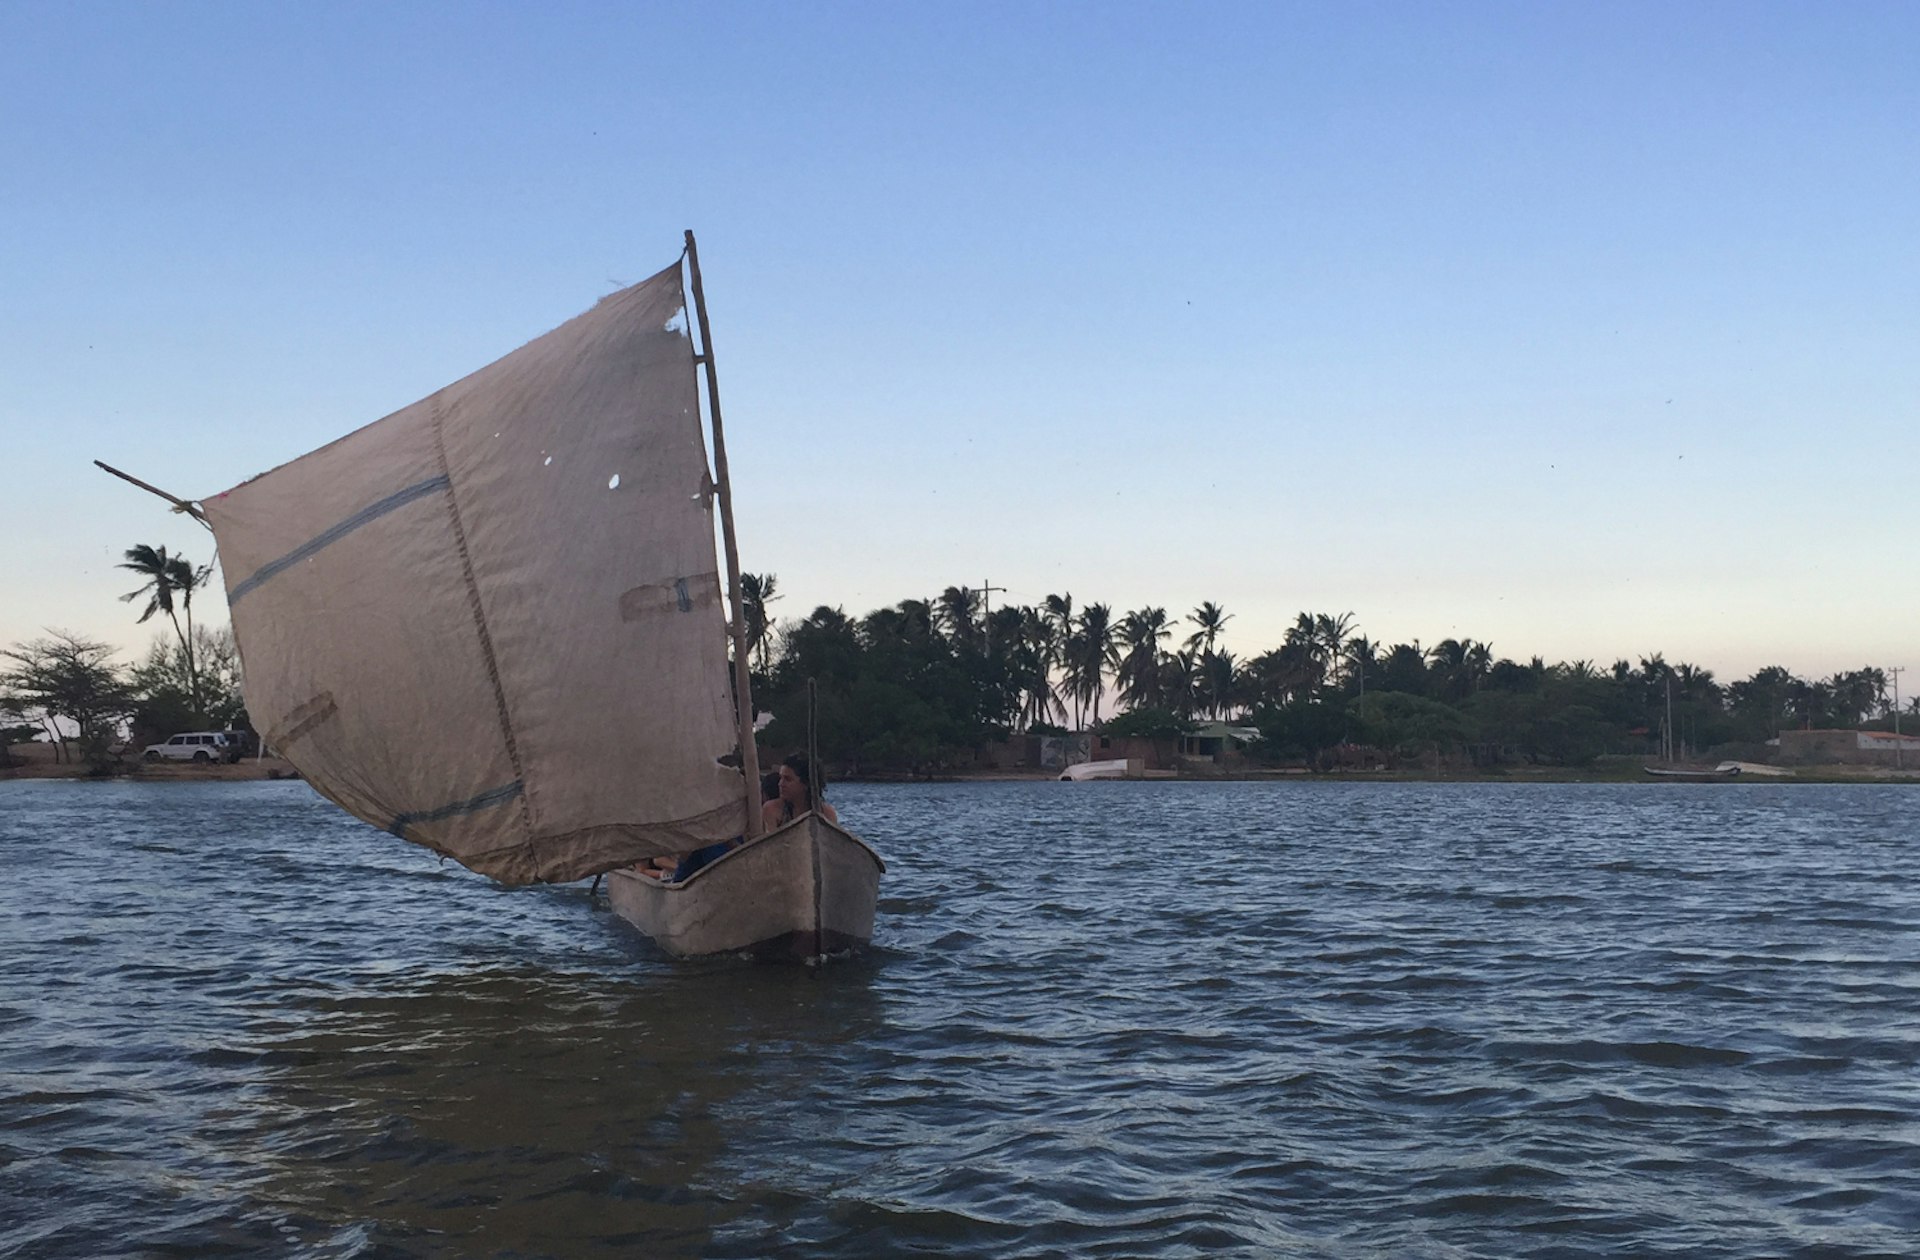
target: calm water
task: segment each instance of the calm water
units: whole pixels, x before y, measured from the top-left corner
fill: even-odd
[[[1013,784],[838,788],[843,815],[890,858],[874,952],[825,971],[668,962],[578,886],[506,891],[348,819],[298,784],[0,784],[0,1256],[703,1256],[944,1254],[996,1256],[1910,1256],[1920,1245],[1920,794],[1902,787]]]

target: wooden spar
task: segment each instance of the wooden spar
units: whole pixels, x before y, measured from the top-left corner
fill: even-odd
[[[685,243],[707,386],[707,394],[713,439],[717,498],[720,510],[731,610],[730,630],[734,653],[734,679],[740,748],[747,806],[745,836],[752,839],[762,834],[760,771],[755,737],[740,569],[713,349],[694,235],[687,229]]]
[[[109,473],[174,504],[176,510],[186,513],[204,525],[210,526],[199,508],[189,501],[179,498],[127,473],[98,460],[93,460],[96,466]]]

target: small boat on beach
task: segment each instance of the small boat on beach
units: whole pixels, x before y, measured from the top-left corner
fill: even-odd
[[[1700,781],[1726,780],[1746,775],[1774,778],[1792,778],[1794,773],[1790,770],[1758,763],[1723,761],[1712,767],[1643,767],[1648,775],[1661,778]]]
[[[429,397],[201,503],[162,494],[215,531],[252,723],[316,790],[356,817],[510,886],[610,876],[612,906],[676,956],[741,951],[811,957],[862,946],[871,936],[882,860],[850,831],[810,813],[764,837],[738,555],[712,345],[693,234],[676,263]],[[736,839],[744,843],[679,883],[662,884],[632,872],[643,863]],[[724,541],[724,569],[715,556],[716,507]]]
[[[1125,779],[1129,776],[1129,761],[1125,759],[1112,759],[1100,761],[1089,761],[1070,766],[1058,777],[1062,781],[1079,781]]]

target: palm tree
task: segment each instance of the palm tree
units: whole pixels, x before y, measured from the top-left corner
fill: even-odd
[[[936,604],[937,619],[955,643],[971,647],[977,646],[974,638],[981,593],[964,586],[949,586],[941,594]]]
[[[1209,600],[1204,602],[1190,614],[1189,619],[1199,628],[1185,641],[1188,648],[1198,647],[1204,652],[1212,652],[1226,621],[1231,620],[1231,614],[1225,613],[1222,607]]]
[[[1069,689],[1082,713],[1090,704],[1093,724],[1099,722],[1099,703],[1103,688],[1103,675],[1117,662],[1110,608],[1106,604],[1095,603],[1089,605],[1080,613],[1074,635],[1067,646],[1067,681]]]
[[[1062,675],[1059,690],[1060,715],[1063,721],[1067,718],[1066,701],[1074,694],[1067,675],[1069,671],[1067,656],[1074,634],[1075,624],[1073,609],[1074,601],[1071,593],[1047,594],[1041,609],[1042,614],[1054,628],[1053,649],[1049,661],[1049,669],[1059,669]]]
[[[1431,677],[1427,662],[1427,654],[1418,641],[1393,644],[1381,659],[1379,673],[1381,690],[1395,690],[1410,694],[1425,696],[1431,693]]]
[[[1360,697],[1364,698],[1368,670],[1378,670],[1378,645],[1365,635],[1357,635],[1347,640],[1343,655],[1344,664],[1351,667],[1358,680]]]
[[[1074,629],[1073,598],[1070,593],[1046,595],[1041,612],[1057,629],[1057,641],[1063,645],[1070,639]]]
[[[1486,642],[1474,642],[1469,640],[1465,664],[1470,692],[1477,691],[1491,671],[1494,659],[1490,644]]]
[[[1215,652],[1205,652],[1201,658],[1200,669],[1206,680],[1211,702],[1210,713],[1217,718],[1224,718],[1231,710],[1243,676],[1231,651],[1222,650]]]
[[[1337,688],[1342,678],[1343,648],[1354,622],[1355,615],[1351,612],[1334,615],[1319,614],[1315,618],[1315,627],[1328,661],[1333,682]]]
[[[1122,620],[1118,628],[1119,648],[1122,654],[1116,672],[1115,681],[1123,701],[1133,707],[1158,707],[1163,701],[1160,673],[1163,641],[1171,637],[1172,629],[1164,608],[1148,607],[1128,614]]]
[[[1491,670],[1493,659],[1490,644],[1476,642],[1470,638],[1457,640],[1448,638],[1429,651],[1433,671],[1448,699],[1456,701],[1463,700],[1476,691]]]
[[[908,634],[919,641],[930,639],[934,633],[936,618],[932,601],[908,599],[902,601],[896,606],[906,626]]]
[[[1327,651],[1319,620],[1311,614],[1301,612],[1287,632],[1281,650],[1287,662],[1287,673],[1294,677],[1293,694],[1302,699],[1308,699],[1318,692],[1328,672]]]
[[[1053,622],[1029,605],[1019,608],[1019,633],[1015,636],[1012,657],[1012,674],[1024,697],[1020,713],[1021,721],[1028,726],[1049,720],[1056,708],[1065,717],[1065,706],[1058,696],[1051,680],[1051,672],[1058,656],[1058,633]]]
[[[1884,707],[1886,695],[1886,680],[1884,671],[1871,667],[1837,673],[1824,683],[1831,696],[1831,709],[1842,725],[1848,727],[1857,726],[1867,717]]]
[[[762,574],[742,573],[740,578],[743,617],[749,654],[757,655],[760,673],[768,673],[770,646],[768,635],[769,626],[767,605],[781,597],[776,594],[777,576],[772,573]]]
[[[207,581],[212,565],[196,570],[184,556],[169,556],[166,548],[138,545],[124,552],[125,561],[117,567],[135,572],[147,579],[140,588],[121,597],[124,603],[146,596],[149,601],[135,624],[143,624],[158,612],[165,612],[180,641],[187,668],[191,705],[197,717],[202,709],[192,633],[191,595]],[[187,617],[186,629],[182,628],[175,604]]]
[[[1182,721],[1190,720],[1199,706],[1200,657],[1194,649],[1182,648],[1164,657],[1160,664],[1161,685],[1170,707]]]

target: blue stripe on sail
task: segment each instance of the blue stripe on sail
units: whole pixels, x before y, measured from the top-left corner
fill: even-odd
[[[228,595],[230,606],[252,590],[291,566],[311,556],[361,527],[405,505],[449,486],[449,478],[444,474],[404,488],[364,508],[283,556],[265,565],[237,584]]]
[[[504,786],[487,791],[467,800],[443,806],[432,810],[398,814],[388,828],[391,833],[404,838],[405,828],[412,824],[434,822],[500,805],[519,797],[523,791],[523,782],[518,780]]]

